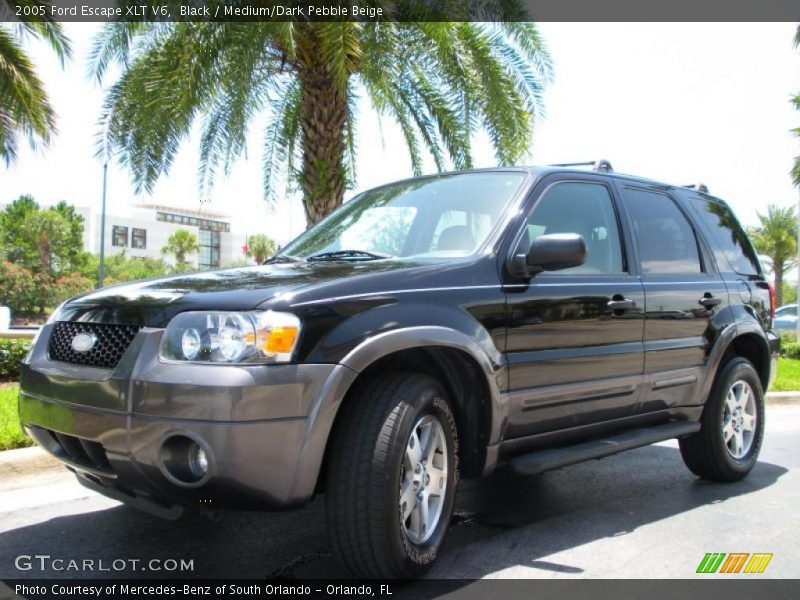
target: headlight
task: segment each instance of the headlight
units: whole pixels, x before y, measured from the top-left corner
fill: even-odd
[[[298,341],[301,327],[300,319],[293,314],[270,311],[254,312],[215,312],[188,312],[179,314],[170,321],[161,342],[160,356],[167,360],[200,363],[265,363],[290,362]]]

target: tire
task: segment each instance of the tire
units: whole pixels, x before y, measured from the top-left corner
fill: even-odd
[[[441,385],[431,377],[415,373],[391,373],[361,386],[343,407],[334,431],[326,481],[326,513],[330,542],[335,556],[351,575],[361,578],[411,578],[420,576],[436,558],[450,521],[458,480],[458,439],[454,416]],[[423,497],[428,508],[428,527],[423,530],[419,497],[413,491],[418,490],[427,494]],[[435,439],[430,464],[421,465],[425,440]],[[412,447],[420,448],[418,470],[410,465],[410,457],[417,457]],[[401,505],[401,486],[407,492]],[[421,443],[412,442],[412,432]],[[401,509],[409,516],[405,521]]]
[[[762,444],[764,427],[764,394],[759,377],[752,364],[746,358],[733,356],[722,368],[711,390],[704,409],[699,432],[679,440],[680,449],[685,464],[693,473],[707,480],[729,482],[741,480],[751,471],[755,464]],[[741,410],[736,413],[737,405]]]

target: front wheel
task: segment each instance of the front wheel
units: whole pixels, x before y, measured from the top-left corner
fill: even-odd
[[[736,481],[745,477],[755,466],[762,442],[764,427],[764,394],[759,377],[752,364],[746,358],[734,357],[724,365],[712,389],[704,409],[700,431],[679,441],[681,453],[687,467],[695,474],[706,479],[718,481]]]
[[[356,577],[394,578],[416,577],[423,573],[435,559],[447,530],[453,507],[458,478],[457,435],[454,417],[444,391],[437,381],[425,375],[414,373],[393,373],[361,387],[343,408],[334,435],[327,475],[326,508],[330,541],[337,559]]]

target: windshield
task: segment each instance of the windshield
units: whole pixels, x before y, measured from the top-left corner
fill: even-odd
[[[304,233],[280,252],[281,256],[320,260],[374,260],[398,257],[463,257],[472,254],[483,244],[505,208],[522,184],[526,174],[520,172],[477,172],[419,179],[389,185],[360,194]]]

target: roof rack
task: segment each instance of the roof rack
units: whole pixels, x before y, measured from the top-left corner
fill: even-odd
[[[703,193],[708,193],[709,191],[708,187],[702,183],[696,183],[692,184],[683,185],[682,187],[694,190]]]
[[[553,164],[549,166],[561,167],[584,166],[591,166],[592,170],[606,172],[613,172],[613,168],[610,162],[604,159],[600,159],[595,161],[581,162],[567,163]]]

